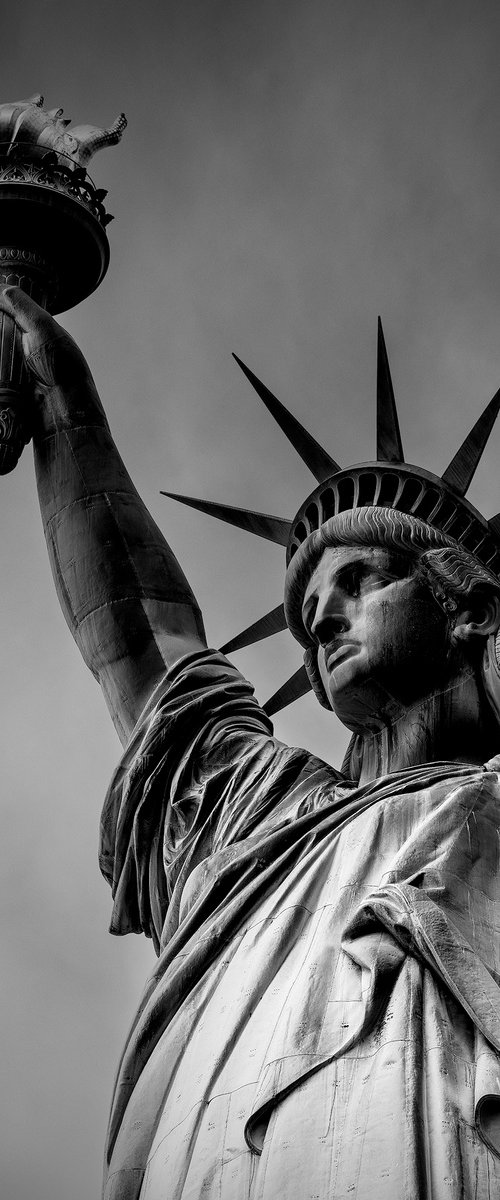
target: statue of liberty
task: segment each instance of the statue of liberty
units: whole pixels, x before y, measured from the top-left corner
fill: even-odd
[[[284,601],[225,651],[287,626],[304,649],[304,667],[264,710],[226,654],[208,648],[200,611],[180,565],[135,490],[116,449],[88,367],[69,335],[20,288],[3,291],[0,308],[17,322],[32,383],[31,426],[42,517],[59,602],[84,659],[102,688],[125,749],[103,806],[100,862],[113,894],[112,933],[143,932],[154,941],[157,959],[129,1033],[117,1075],[107,1141],[104,1200],[496,1200],[500,1194],[500,519],[484,519],[464,498],[500,405],[500,393],[492,400],[441,478],[405,463],[384,340],[379,329],[376,461],[342,469],[245,367],[251,381],[315,476],[316,486],[293,521],[187,500],[288,547]],[[340,770],[275,740],[269,713],[308,686],[353,734]]]

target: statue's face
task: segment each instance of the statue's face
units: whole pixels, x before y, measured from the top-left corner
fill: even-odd
[[[356,731],[378,728],[393,721],[401,712],[446,685],[456,668],[448,621],[428,587],[412,575],[414,568],[410,561],[379,547],[327,548],[308,583],[303,602],[304,623],[318,646],[318,668],[333,710],[348,727]]]

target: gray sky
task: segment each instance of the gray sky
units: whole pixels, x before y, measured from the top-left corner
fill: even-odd
[[[63,319],[90,360],[117,441],[135,481],[180,558],[202,605],[211,642],[217,646],[282,598],[282,550],[183,509],[159,496],[160,487],[292,516],[314,484],[230,357],[234,349],[345,466],[374,454],[376,315],[383,315],[407,459],[440,473],[500,383],[500,162],[498,129],[500,8],[496,2],[452,0],[176,0],[24,3],[2,18],[2,102],[43,91],[48,108],[62,105],[75,122],[109,123],[123,108],[130,122],[121,145],[97,157],[90,172],[109,191],[111,266],[99,292]],[[9,1200],[88,1200],[99,1195],[103,1141],[114,1070],[153,952],[145,940],[109,937],[110,898],[96,859],[99,811],[120,747],[96,685],[80,660],[55,601],[37,507],[30,451],[12,476],[1,480],[2,629],[1,756],[2,1069],[0,1191]],[[277,734],[338,763],[347,740],[342,730],[308,696],[276,721]],[[301,663],[298,650],[284,634],[234,658],[254,682],[262,701]],[[469,496],[488,517],[500,508],[497,429]]]

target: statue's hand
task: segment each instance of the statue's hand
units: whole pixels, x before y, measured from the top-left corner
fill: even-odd
[[[73,359],[73,368],[78,365],[80,369],[85,360],[73,339],[50,315],[19,287],[9,286],[0,291],[0,309],[13,319],[21,334],[24,356],[28,367],[36,382],[44,389],[62,383],[61,368],[66,360]]]
[[[23,352],[28,370],[34,385],[34,432],[48,433],[63,425],[88,420],[102,424],[106,421],[89,368],[83,355],[71,336],[51,316],[20,288],[11,285],[0,292],[0,310],[13,319],[21,335]]]

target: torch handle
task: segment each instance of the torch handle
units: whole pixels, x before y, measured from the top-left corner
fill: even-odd
[[[28,373],[24,360],[21,335],[13,319],[7,313],[0,313],[0,475],[5,475],[15,468],[25,445],[29,442],[31,435],[29,418],[31,393]],[[53,288],[52,272],[45,260],[35,252],[17,247],[3,246],[0,250],[0,288],[13,284],[21,288],[42,306],[47,306],[47,300]]]

